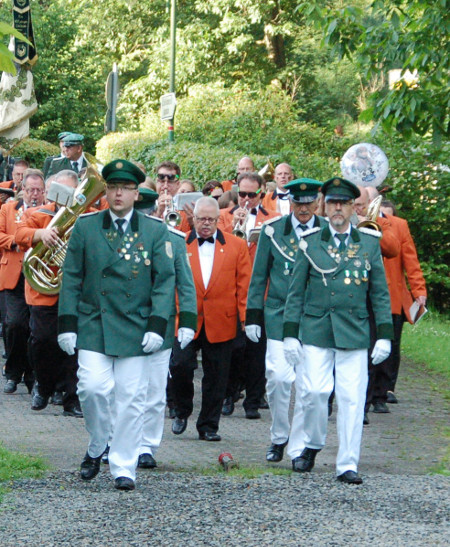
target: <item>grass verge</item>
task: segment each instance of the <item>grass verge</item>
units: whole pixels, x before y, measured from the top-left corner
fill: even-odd
[[[6,449],[0,444],[0,503],[5,492],[5,482],[11,480],[29,478],[40,478],[48,468],[43,459],[37,457],[33,457],[17,453],[11,452]]]

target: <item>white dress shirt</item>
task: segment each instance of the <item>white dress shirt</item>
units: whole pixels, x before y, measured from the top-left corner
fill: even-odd
[[[200,265],[202,273],[202,277],[205,289],[207,288],[209,283],[212,272],[214,260],[215,245],[217,236],[217,231],[213,234],[214,242],[215,243],[211,243],[205,240],[202,245],[199,245],[199,257]]]
[[[134,209],[130,209],[132,210],[123,217],[119,217],[116,215],[110,210],[109,211],[110,214],[113,222],[116,229],[118,229],[118,227],[116,221],[117,220],[121,218],[121,219],[125,220],[125,221],[122,226],[123,232],[125,233],[127,229],[128,225],[129,222],[133,214]]]
[[[304,231],[301,227],[301,224],[292,212],[291,217],[291,219],[292,225],[294,229],[298,239],[300,239],[301,236]],[[314,228],[315,216],[313,215],[310,219],[305,225],[306,225],[308,230]]]
[[[340,240],[335,236],[340,232],[337,232],[329,223],[329,228],[332,235],[334,239],[336,245],[338,248],[340,244]],[[348,245],[349,241],[349,237],[351,230],[351,225],[349,222],[349,225],[344,233],[348,236],[347,237],[344,244]]]

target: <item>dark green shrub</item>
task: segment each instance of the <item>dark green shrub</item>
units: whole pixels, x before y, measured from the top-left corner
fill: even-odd
[[[29,138],[27,138],[12,149],[11,155],[15,157],[19,157],[29,162],[31,167],[41,169],[43,166],[45,158],[52,155],[56,155],[60,153],[59,147],[51,144],[45,141]]]

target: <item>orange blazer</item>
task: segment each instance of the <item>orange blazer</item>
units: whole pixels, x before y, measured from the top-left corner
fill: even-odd
[[[400,252],[396,257],[384,259],[385,270],[391,301],[391,309],[393,314],[399,315],[404,312],[409,322],[412,323],[411,318],[409,313],[409,309],[414,299],[420,296],[427,296],[426,286],[425,282],[418,258],[416,248],[409,229],[407,221],[401,218],[389,215],[384,216],[390,221],[392,228],[400,243]],[[412,293],[412,297],[407,285],[405,274]]]
[[[16,243],[25,251],[33,246],[32,242],[34,234],[37,229],[46,228],[54,216],[56,203],[50,203],[41,207],[31,208],[25,212],[20,223],[17,228],[16,235]],[[26,280],[25,285],[25,297],[27,304],[35,306],[53,306],[58,300],[58,295],[52,296],[42,294],[34,290]]]
[[[23,258],[24,253],[16,244],[15,236],[18,225],[24,212],[23,200],[6,202],[0,210],[0,250],[2,254],[0,262],[0,290],[9,289],[14,289],[18,282],[22,268]]]
[[[214,262],[210,280],[205,290],[200,264],[198,243],[196,231],[192,230],[189,234],[186,243],[196,289],[197,303],[197,325],[196,338],[204,325],[206,336],[209,342],[216,343],[232,340],[236,336],[237,322],[238,315],[243,325],[245,320],[247,293],[251,275],[251,264],[246,242],[230,234],[217,230],[217,238],[215,244]]]
[[[238,205],[230,208],[220,210],[220,214],[218,224],[218,228],[227,233],[232,233],[233,231],[232,221],[234,212],[238,209]],[[255,222],[255,228],[261,227],[264,222],[273,218],[282,215],[277,211],[268,211],[260,205]],[[253,242],[248,245],[250,257],[253,264],[256,253],[257,243]]]
[[[392,226],[391,222],[388,218],[384,217],[378,217],[376,221],[382,228],[382,237],[380,240],[381,253],[384,258],[391,258],[396,257],[400,253],[401,247],[399,239],[395,231]]]

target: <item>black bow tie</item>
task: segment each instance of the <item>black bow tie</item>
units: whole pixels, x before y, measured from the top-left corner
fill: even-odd
[[[255,215],[257,215],[257,208],[253,208],[252,210],[251,208],[250,214]]]
[[[207,238],[198,237],[198,245],[201,246],[204,242],[208,242],[214,244],[214,239],[212,236]]]
[[[290,192],[289,194],[289,192],[287,193],[277,193],[277,197],[280,199],[284,200],[289,199]]]

